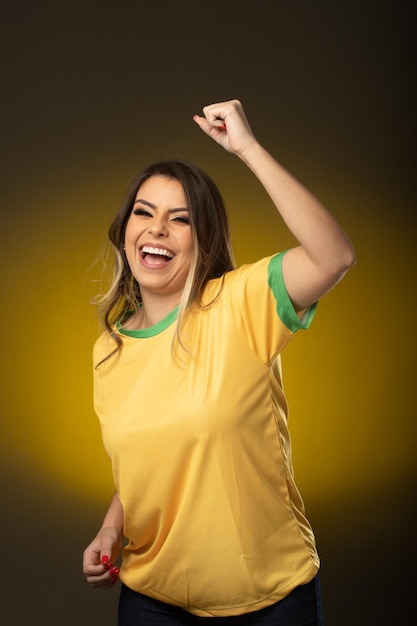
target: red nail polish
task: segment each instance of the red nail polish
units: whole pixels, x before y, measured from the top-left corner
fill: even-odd
[[[104,555],[101,560],[102,562],[102,564],[106,565],[107,561],[108,563],[109,557],[105,555]]]
[[[117,566],[114,566],[110,571],[109,573],[113,576],[115,576],[117,577],[119,573],[119,570]]]

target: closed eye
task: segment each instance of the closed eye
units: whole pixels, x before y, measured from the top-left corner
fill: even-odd
[[[149,210],[141,208],[136,208],[132,211],[134,215],[145,216],[152,217],[152,215]]]
[[[190,224],[190,220],[188,216],[175,216],[172,221],[174,221],[182,223],[189,225]]]

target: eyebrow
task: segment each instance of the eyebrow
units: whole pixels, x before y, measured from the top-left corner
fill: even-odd
[[[137,203],[145,204],[144,205],[148,206],[153,209],[157,209],[156,205],[146,200],[142,199],[136,199],[134,203],[134,207]],[[183,207],[185,208],[173,208],[168,210],[169,213],[185,212],[189,212],[189,208]]]

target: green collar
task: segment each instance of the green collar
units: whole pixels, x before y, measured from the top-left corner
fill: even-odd
[[[178,305],[164,318],[156,324],[148,328],[136,330],[130,330],[123,328],[122,323],[123,319],[116,322],[116,327],[119,332],[124,335],[135,338],[147,338],[158,335],[168,328],[178,317],[179,305]]]

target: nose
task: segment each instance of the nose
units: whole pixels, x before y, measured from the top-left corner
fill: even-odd
[[[154,216],[154,217],[149,225],[148,232],[156,237],[165,236],[167,233],[167,226],[163,216]]]

